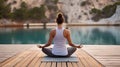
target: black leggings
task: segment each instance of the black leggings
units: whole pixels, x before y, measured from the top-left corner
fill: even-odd
[[[68,47],[67,49],[68,51],[68,55],[64,56],[61,56],[52,54],[52,48],[42,48],[42,50],[47,56],[54,57],[68,57],[72,55],[76,50],[77,48],[72,47]]]

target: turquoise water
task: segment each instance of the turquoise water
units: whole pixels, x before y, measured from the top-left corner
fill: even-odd
[[[82,27],[78,26],[80,27],[71,27],[67,28],[71,31],[71,36],[73,43],[78,44],[82,43],[85,44],[91,44],[96,45],[94,44],[101,45],[110,45],[114,44],[115,45],[119,45],[120,43],[120,27],[108,26],[80,26]],[[49,37],[49,33],[51,29],[43,29],[39,28],[35,29],[31,29],[15,28],[0,28],[0,44],[38,44],[42,43],[40,44],[45,44],[47,41]]]

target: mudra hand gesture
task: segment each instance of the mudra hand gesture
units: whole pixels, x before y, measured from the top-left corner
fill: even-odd
[[[82,48],[84,46],[81,44],[77,46],[75,47],[77,48]]]
[[[36,46],[39,48],[43,48],[43,46],[39,45]]]

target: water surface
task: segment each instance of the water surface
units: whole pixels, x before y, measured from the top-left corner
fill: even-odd
[[[73,43],[77,44],[84,43],[82,44],[87,44],[96,45],[94,44],[101,45],[110,45],[114,44],[115,45],[119,45],[120,43],[120,27],[108,26],[80,26],[82,27],[78,26],[80,27],[71,27],[67,28],[71,31],[71,36]],[[38,28],[32,29],[16,28],[0,28],[0,44],[45,44],[47,41],[49,37],[49,33],[51,29],[46,29]]]

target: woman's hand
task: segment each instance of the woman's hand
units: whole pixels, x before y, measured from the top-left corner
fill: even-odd
[[[43,48],[43,46],[39,45],[36,46],[39,48]]]
[[[84,46],[82,45],[80,45],[75,47],[79,48],[82,48]]]

